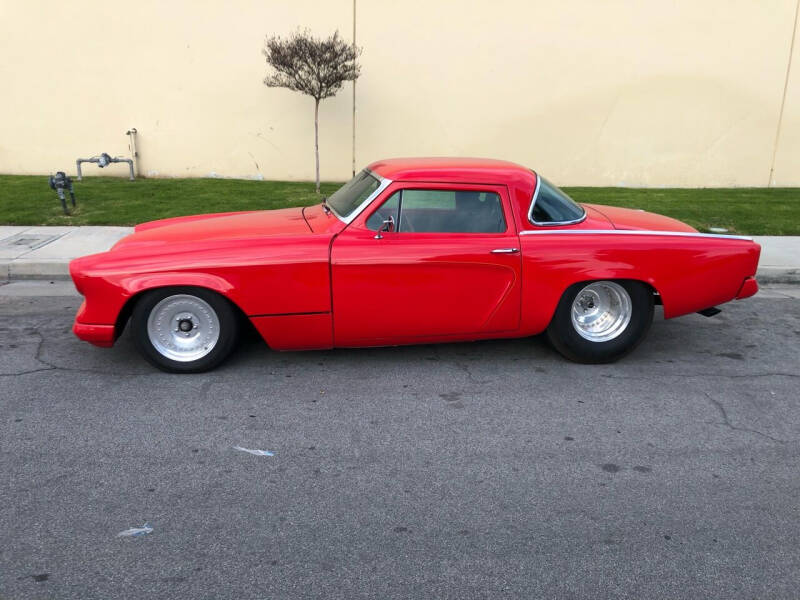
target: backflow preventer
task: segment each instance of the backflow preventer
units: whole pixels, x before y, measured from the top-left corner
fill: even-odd
[[[65,214],[69,214],[65,196],[65,189],[69,193],[71,200],[72,207],[74,208],[76,204],[72,181],[63,171],[59,171],[55,175],[51,175],[49,179],[50,188],[56,191],[60,200],[64,213]]]
[[[78,158],[76,162],[78,181],[82,181],[82,173],[81,164],[86,162],[95,163],[102,169],[112,163],[117,163],[124,162],[128,164],[130,173],[129,180],[134,182],[136,173],[138,170],[137,128],[131,128],[125,133],[129,138],[129,146],[132,158],[116,157],[111,157],[108,153],[104,153],[88,158]]]
[[[82,175],[81,164],[86,162],[93,163],[97,163],[100,168],[103,168],[112,163],[117,163],[124,162],[128,163],[130,174],[129,180],[135,181],[133,160],[129,158],[117,157],[112,157],[106,153],[100,153],[102,154],[88,158],[80,158],[76,160],[77,172],[77,178],[80,182],[82,179]]]

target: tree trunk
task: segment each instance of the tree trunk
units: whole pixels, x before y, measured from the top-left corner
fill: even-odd
[[[315,134],[315,143],[316,177],[315,181],[316,187],[316,193],[319,194],[320,192],[320,177],[319,156],[318,125],[319,99],[315,99],[315,114],[314,118]]]

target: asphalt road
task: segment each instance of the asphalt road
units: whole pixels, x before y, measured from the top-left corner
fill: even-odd
[[[0,293],[0,599],[145,598],[237,599],[340,598],[797,598],[800,594],[800,393],[800,288],[774,289],[752,299],[726,305],[721,316],[656,320],[647,341],[630,357],[615,365],[588,367],[566,363],[540,339],[363,350],[279,354],[250,339],[221,370],[205,375],[181,376],[158,373],[138,358],[127,335],[111,350],[96,349],[73,338],[69,327],[79,300],[56,285],[7,284]],[[117,537],[118,532],[149,522],[154,531],[141,537]],[[256,456],[232,449],[236,446],[274,451],[274,456]]]

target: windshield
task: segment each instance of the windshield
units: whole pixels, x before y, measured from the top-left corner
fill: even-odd
[[[346,219],[380,186],[380,181],[369,172],[365,170],[359,173],[352,179],[329,197],[326,202],[336,215],[342,219]]]
[[[534,195],[530,215],[531,221],[536,224],[560,224],[581,221],[585,215],[584,209],[576,203],[563,191],[544,178],[538,175],[537,191]]]

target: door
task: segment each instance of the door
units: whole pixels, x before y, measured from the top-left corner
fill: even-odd
[[[520,276],[521,262],[518,239],[505,186],[393,183],[333,241],[331,252],[332,288],[334,323],[334,344],[339,346],[404,343],[424,340],[469,338],[499,332],[513,332],[518,328],[520,317]]]

